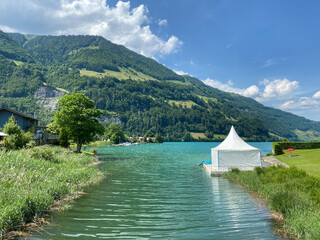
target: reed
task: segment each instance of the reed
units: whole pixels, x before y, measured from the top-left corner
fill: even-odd
[[[103,179],[104,174],[93,167],[95,161],[94,157],[83,154],[78,154],[74,153],[69,150],[58,147],[43,146],[30,149],[24,149],[6,152],[0,150],[0,240],[4,235],[10,231],[19,229],[23,225],[48,212],[55,201],[67,196],[76,194],[88,185],[96,183]]]
[[[257,168],[253,171],[230,172],[225,174],[224,177],[240,183],[249,189],[258,192],[261,197],[265,199],[267,204],[270,209],[279,213],[283,216],[282,227],[285,232],[296,236],[302,239],[320,239],[320,179],[314,177],[309,175],[304,171],[293,167],[287,168],[271,166],[266,168]]]

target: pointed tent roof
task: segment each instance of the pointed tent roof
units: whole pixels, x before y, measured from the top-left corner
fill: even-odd
[[[213,148],[214,150],[231,151],[241,151],[260,150],[256,148],[251,146],[241,139],[235,130],[233,126],[232,126],[230,131],[226,139],[220,144],[217,147]]]

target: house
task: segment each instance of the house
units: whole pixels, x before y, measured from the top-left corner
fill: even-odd
[[[28,130],[29,128],[34,126],[38,126],[38,122],[39,120],[29,115],[4,107],[1,107],[0,110],[0,128],[4,129],[3,128],[4,126],[8,121],[8,119],[12,116],[14,116],[17,122],[17,124],[23,131]]]

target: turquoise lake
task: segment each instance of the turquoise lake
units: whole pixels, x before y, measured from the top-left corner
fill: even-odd
[[[161,144],[142,144],[137,146],[121,147],[104,147],[98,148],[98,156],[103,163],[98,167],[108,172],[107,178],[99,185],[84,190],[87,194],[74,201],[71,209],[62,213],[54,213],[49,220],[52,225],[44,226],[44,230],[33,234],[30,239],[36,240],[47,239],[166,239],[284,239],[274,234],[273,222],[268,209],[245,189],[240,187],[236,184],[220,177],[210,177],[198,164],[202,161],[207,159],[211,147],[218,145],[218,143],[165,143]],[[263,154],[272,147],[272,143],[252,143],[250,144],[261,149]]]

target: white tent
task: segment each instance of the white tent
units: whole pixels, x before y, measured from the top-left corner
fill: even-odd
[[[242,140],[238,135],[235,130],[233,126],[232,126],[230,131],[227,137],[221,144],[216,147],[211,149],[211,156],[212,160],[211,169],[213,171],[223,172],[231,170],[233,168],[237,168],[241,170],[253,170],[256,166],[261,167],[262,165],[260,149],[251,146]]]

